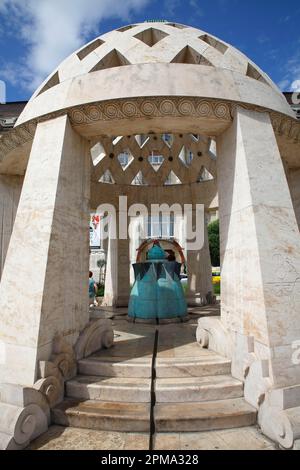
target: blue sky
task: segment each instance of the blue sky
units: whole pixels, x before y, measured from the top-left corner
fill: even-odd
[[[150,19],[164,19],[197,27],[217,36],[241,50],[262,68],[282,89],[295,91],[300,89],[300,0],[126,0],[0,0],[0,80],[6,81],[7,91],[7,101],[27,100],[38,85],[63,59],[82,44],[103,33],[129,23],[140,22]]]

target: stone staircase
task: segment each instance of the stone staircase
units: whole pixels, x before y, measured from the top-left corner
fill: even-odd
[[[157,357],[154,362],[149,354],[142,357],[133,357],[117,356],[117,350],[101,351],[86,359],[80,360],[78,364],[78,376],[66,382],[66,399],[52,410],[52,416],[54,423],[66,426],[103,430],[131,432],[165,432],[191,432],[249,426],[256,422],[256,410],[246,403],[243,397],[243,384],[230,376],[230,361],[211,351],[204,350],[199,347],[197,357]]]

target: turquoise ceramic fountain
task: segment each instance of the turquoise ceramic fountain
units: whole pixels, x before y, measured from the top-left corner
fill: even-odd
[[[133,319],[140,319],[154,321],[177,319],[182,320],[187,314],[187,306],[182,286],[180,280],[180,274],[181,264],[175,261],[167,261],[165,252],[161,247],[158,241],[155,241],[152,248],[147,252],[147,262],[133,264],[135,275],[135,282],[132,289],[129,302],[128,316]]]

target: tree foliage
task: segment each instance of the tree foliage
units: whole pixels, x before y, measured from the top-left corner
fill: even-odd
[[[220,251],[219,230],[219,220],[216,220],[208,225],[208,233],[209,245],[211,260],[212,266],[217,267],[221,266],[220,265]]]

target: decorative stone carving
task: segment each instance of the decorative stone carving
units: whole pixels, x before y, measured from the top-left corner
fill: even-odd
[[[196,333],[197,342],[199,343],[202,348],[207,349],[208,349],[209,345],[209,334],[208,330],[198,326]]]
[[[166,97],[150,97],[146,98],[130,99],[130,101],[124,100],[116,100],[107,102],[95,103],[92,105],[83,105],[69,110],[69,114],[72,124],[76,125],[93,122],[101,120],[123,119],[145,117],[162,117],[167,116],[180,117],[184,116],[195,117],[202,117],[231,121],[231,112],[230,103],[214,100],[203,100],[198,98]]]
[[[237,102],[230,102],[213,99],[190,98],[174,97],[150,97],[146,98],[139,98],[127,100],[123,99],[98,102],[90,104],[75,106],[41,116],[18,126],[5,134],[0,141],[0,162],[10,151],[27,142],[32,140],[36,129],[37,123],[67,114],[72,124],[77,127],[81,125],[98,121],[119,120],[131,118],[145,118],[166,117],[170,116],[175,117],[182,117],[186,116],[198,118],[216,119],[231,122],[237,106],[263,113],[266,112],[270,113],[272,123],[275,133],[279,135],[283,134],[295,142],[300,142],[300,123],[296,119],[290,118],[280,113],[272,112],[265,108]]]
[[[0,140],[0,162],[4,155],[19,146],[33,139],[36,127],[37,122],[38,121],[34,120],[24,124],[20,126],[17,126],[10,131],[5,134]]]
[[[296,119],[294,120],[285,116],[283,116],[277,113],[270,113],[271,120],[272,124],[275,134],[280,135],[284,135],[295,142],[295,143],[300,142],[300,127],[299,123]]]
[[[96,351],[104,348],[108,348],[112,347],[114,340],[114,335],[112,327],[112,321],[105,319],[91,320],[89,323],[80,335],[77,342],[75,346],[75,354],[77,360],[84,358],[90,355]]]
[[[59,370],[62,375],[64,380],[67,380],[75,376],[77,371],[76,362],[74,351],[72,346],[65,342],[62,336],[60,335],[54,339],[53,346],[53,354],[50,359],[53,363]]]
[[[25,448],[31,440],[35,438],[47,430],[50,422],[50,411],[49,406],[45,397],[42,393],[32,388],[8,384],[0,384],[0,449],[5,449],[12,450]]]
[[[200,345],[204,348],[208,348],[213,350],[227,357],[231,357],[231,342],[230,338],[219,317],[205,317],[198,320],[198,326],[196,332],[196,338]]]
[[[272,385],[270,377],[269,368],[269,360],[254,360],[245,370],[245,375],[244,394],[246,401],[258,409],[265,399],[265,395]]]
[[[176,175],[178,179],[178,183],[187,184],[199,182],[202,170],[205,169],[211,174],[212,178],[216,178],[216,162],[210,151],[211,138],[202,137],[197,140],[190,134],[173,134],[172,139],[172,144],[167,145],[161,134],[151,134],[141,147],[134,137],[120,136],[116,143],[114,137],[103,137],[99,138],[97,144],[102,146],[105,154],[97,164],[91,168],[92,182],[101,184],[103,176],[109,172],[114,183],[121,184],[131,185],[133,179],[134,167],[138,168],[145,178],[147,185],[151,186],[164,185],[169,174],[172,170]],[[133,160],[125,167],[121,168],[121,165],[112,165],[112,161],[109,157],[111,153],[116,156],[129,151],[130,156]],[[163,160],[159,168],[153,169],[147,157],[157,150],[158,147]],[[193,157],[189,163],[183,161],[180,157],[183,145],[191,151]],[[201,252],[201,260],[207,250],[208,244],[206,243],[204,248]],[[205,287],[205,293],[212,289],[211,285]],[[141,154],[145,157],[141,163],[139,160]],[[172,161],[168,160],[172,154]],[[122,265],[122,258],[118,261]],[[196,260],[192,263],[195,264]]]
[[[31,404],[23,408],[14,406],[7,404],[0,403],[0,413],[1,417],[0,424],[1,424],[0,431],[0,449],[5,450],[16,450],[24,448],[29,444],[29,442],[44,432],[48,429],[48,424],[46,415],[38,405]]]
[[[32,388],[19,385],[7,384],[0,384],[0,449],[23,449],[35,438],[46,431],[50,422],[50,409],[64,399],[64,382],[76,375],[76,360],[85,357],[102,348],[110,348],[113,344],[114,337],[111,320],[96,320],[90,322],[81,334],[75,347],[76,357],[73,349],[60,334],[53,340],[53,353],[49,361],[40,361],[39,366],[39,378]]]
[[[244,382],[244,394],[246,401],[257,409],[264,400],[265,394],[272,386],[272,382],[270,376],[270,369],[268,357],[264,358],[258,357],[255,352],[255,340],[253,336],[248,336],[235,332],[234,345],[232,352],[232,376]]]
[[[62,375],[60,379],[54,376],[48,376],[48,377],[40,379],[34,384],[34,388],[39,391],[47,398],[50,408],[54,407],[55,405],[59,403],[63,400],[64,392],[64,383]]]
[[[39,365],[39,373],[41,378],[34,384],[34,388],[40,391],[46,398],[51,408],[63,400],[64,392],[64,382],[69,379],[75,376],[77,369],[75,355],[72,347],[67,343],[65,341],[61,335],[60,335],[53,339],[53,353],[51,356],[50,361],[41,361]]]
[[[272,383],[269,370],[269,361],[266,359],[258,359],[254,351],[254,342],[253,338],[240,335],[242,338],[235,338],[235,348],[231,350],[223,350],[224,346],[229,339],[228,334],[224,329],[220,319],[216,318],[203,318],[198,320],[198,327],[196,333],[197,340],[203,348],[209,348],[228,357],[232,357],[233,362],[232,371],[232,375],[238,378],[242,369],[244,377],[244,392],[245,400],[253,406],[258,409],[258,422],[263,433],[281,446],[286,449],[290,449],[298,444],[300,437],[300,386],[296,386],[283,389],[272,389]],[[239,360],[234,359],[238,354]]]
[[[258,417],[258,422],[263,433],[284,448],[289,449],[293,448],[294,442],[300,439],[300,386],[283,389],[272,390],[266,394],[265,400],[259,408]]]

